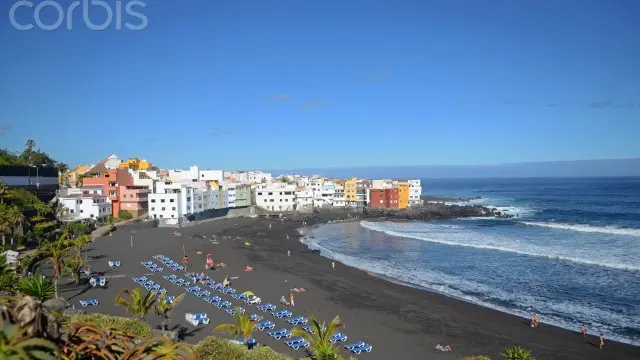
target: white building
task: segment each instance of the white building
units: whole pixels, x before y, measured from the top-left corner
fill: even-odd
[[[314,207],[319,207],[332,206],[333,204],[335,190],[330,188],[328,189],[323,188],[313,192],[314,196]]]
[[[265,173],[261,171],[249,171],[248,174],[248,179],[249,183],[271,183],[273,179],[271,173]]]
[[[72,221],[88,219],[95,219],[93,220],[103,219],[112,214],[112,205],[108,197],[104,193],[104,188],[100,186],[88,187],[74,188],[67,189],[66,194],[59,194],[58,199],[63,211],[61,220],[66,221]]]
[[[103,160],[105,168],[110,169],[117,169],[119,166],[121,162],[116,155],[112,154]]]
[[[242,184],[249,184],[249,177],[247,172],[241,171],[224,171],[223,173],[224,179],[230,180],[237,183]]]
[[[231,208],[235,208],[236,206],[236,188],[238,184],[237,183],[225,181],[223,184],[223,191],[226,191],[227,207]]]
[[[188,215],[218,208],[227,204],[226,200],[221,202],[219,198],[220,194],[218,190],[212,189],[208,184],[203,182],[181,183],[172,183],[158,182],[156,185],[156,192],[149,195],[149,214],[151,218],[158,219],[167,219],[165,221],[170,224],[176,224],[183,218]]]
[[[216,181],[220,183],[224,180],[224,174],[223,170],[200,170],[198,180],[201,181]]]
[[[133,185],[138,186],[145,186],[149,188],[151,192],[155,192],[155,184],[159,179],[159,173],[156,171],[149,171],[133,170],[129,169],[129,173],[133,180]]]
[[[418,178],[418,180],[409,180],[409,206],[413,206],[420,205],[424,202],[421,199],[422,190],[421,186],[421,182]]]
[[[298,189],[295,194],[296,194],[296,209],[312,208],[313,206],[313,193],[314,192],[309,189],[299,188]]]
[[[335,185],[335,186],[332,205],[335,207],[342,207],[346,206],[346,202],[344,190],[344,187],[338,184]]]
[[[393,187],[393,182],[390,180],[372,180],[372,184],[371,188],[376,189],[389,189]]]
[[[272,211],[293,211],[296,207],[296,193],[297,187],[294,185],[279,183],[277,184],[266,184],[258,185],[255,190],[256,194],[255,198],[256,200],[256,205],[262,208]]]

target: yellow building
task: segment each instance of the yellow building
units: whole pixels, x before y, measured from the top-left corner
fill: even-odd
[[[408,207],[409,201],[409,186],[405,184],[399,184],[398,187],[398,208],[403,209]]]
[[[93,165],[82,165],[75,168],[67,173],[67,178],[69,186],[74,187],[77,185],[79,177],[83,174],[85,173],[93,167]]]
[[[355,202],[356,200],[357,178],[352,178],[348,180],[345,180],[344,184],[345,200],[347,202]]]
[[[128,168],[134,170],[148,170],[150,169],[152,165],[150,163],[145,160],[140,159],[136,158],[130,158],[129,160],[123,161],[119,164],[119,168]]]

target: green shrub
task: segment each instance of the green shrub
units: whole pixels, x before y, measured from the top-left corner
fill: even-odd
[[[120,210],[119,215],[118,213],[118,218],[121,220],[129,220],[133,218],[133,215],[129,212],[126,210]]]
[[[291,358],[277,353],[270,348],[265,346],[261,346],[252,350],[247,350],[245,346],[232,343],[225,339],[218,338],[213,336],[209,336],[193,346],[193,354],[204,360],[217,360],[221,359],[230,360],[294,360]]]
[[[535,358],[532,354],[530,349],[519,346],[514,347],[505,349],[505,352],[501,354],[504,360],[535,360]]]
[[[65,322],[65,326],[68,330],[77,324],[89,324],[106,329],[117,329],[133,335],[136,335],[145,339],[150,339],[152,336],[152,329],[146,322],[130,318],[112,316],[96,313],[92,313],[90,314],[80,314],[72,316]]]
[[[55,292],[53,283],[47,278],[43,276],[37,275],[32,275],[21,278],[18,282],[17,287],[18,291],[23,294],[37,299],[43,302],[50,299],[54,297]]]

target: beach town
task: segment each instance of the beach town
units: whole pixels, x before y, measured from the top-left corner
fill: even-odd
[[[43,221],[45,210],[38,210],[43,216],[23,219],[22,233],[4,232],[13,246],[15,237],[23,239],[5,253],[5,272],[17,285],[2,283],[5,294],[34,300],[43,309],[55,308],[77,324],[88,323],[103,327],[121,324],[101,337],[132,326],[129,320],[175,345],[173,358],[189,358],[191,353],[206,359],[223,359],[206,353],[209,347],[238,346],[232,351],[258,354],[264,348],[292,358],[312,357],[320,360],[322,351],[346,358],[390,359],[400,351],[405,359],[482,359],[533,354],[542,359],[635,359],[640,352],[637,347],[608,341],[605,353],[599,334],[580,334],[544,324],[544,320],[521,318],[386,279],[324,257],[305,243],[313,229],[324,223],[357,222],[375,209],[403,212],[423,207],[421,180],[332,179],[319,176],[283,175],[277,177],[262,171],[201,170],[195,165],[186,170],[162,170],[139,158],[121,160],[112,154],[97,163],[72,169],[61,163],[31,167],[17,162],[2,167],[3,207],[18,198],[15,194],[28,192],[52,205],[48,223]],[[36,237],[36,230],[52,227],[36,247],[29,237]],[[57,342],[45,329],[31,331]],[[29,283],[45,281],[35,291]],[[153,349],[164,340],[149,340]],[[78,350],[68,342],[64,351]]]

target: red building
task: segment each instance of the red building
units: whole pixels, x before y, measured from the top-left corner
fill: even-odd
[[[391,188],[389,189],[370,189],[370,198],[369,207],[376,208],[399,208],[399,188]]]

